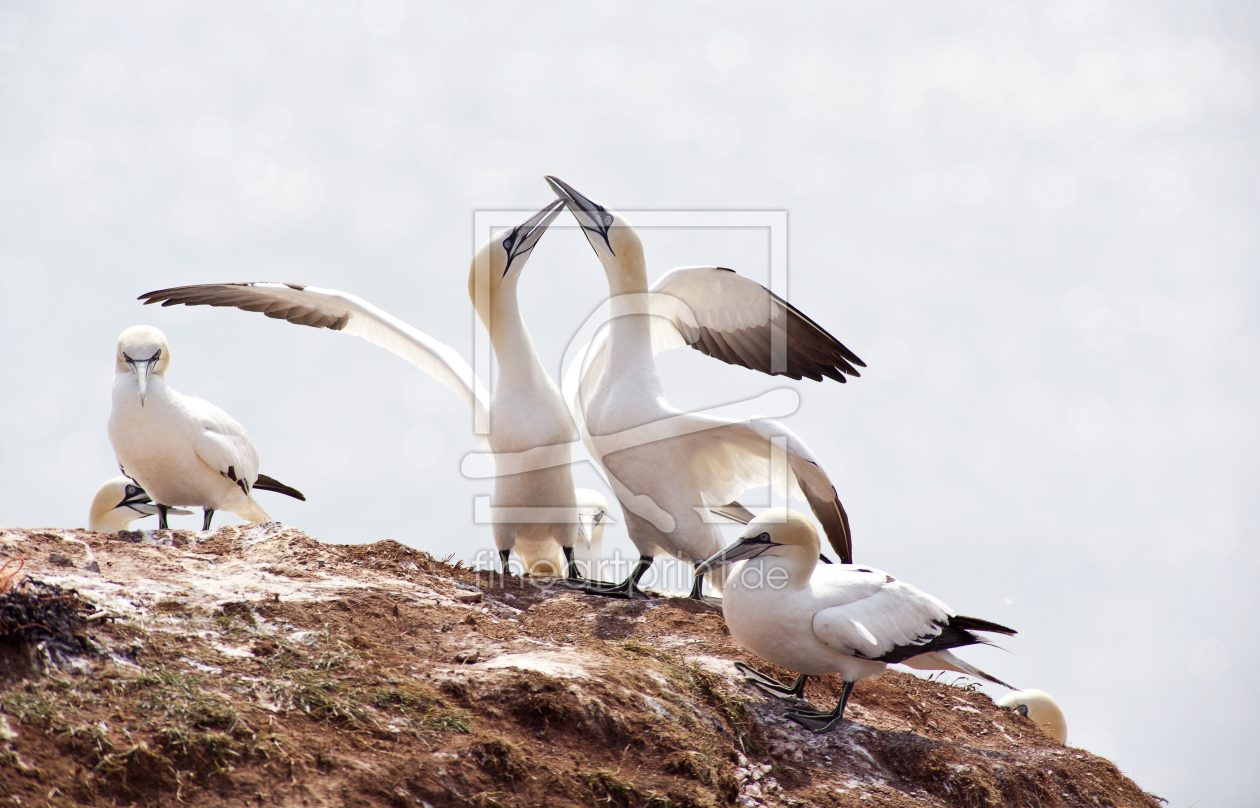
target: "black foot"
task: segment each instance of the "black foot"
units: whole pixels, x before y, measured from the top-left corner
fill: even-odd
[[[612,584],[581,579],[566,579],[558,582],[565,587],[588,594],[620,599],[637,600],[647,600],[651,599],[643,590],[639,588],[632,578],[628,579],[620,584]]]
[[[821,734],[829,732],[842,723],[843,718],[830,713],[800,713],[793,711],[789,711],[786,717],[814,733]]]
[[[203,509],[204,514],[202,531],[209,531],[211,523],[215,510],[208,508]]]
[[[824,712],[814,709],[798,708],[789,710],[786,717],[807,729],[818,734],[829,732],[837,727],[842,721],[848,698],[854,686],[854,682],[844,682],[841,697],[835,708],[830,712]]]
[[[779,699],[807,704],[804,698],[804,693],[808,677],[803,674],[799,675],[793,686],[789,687],[757,671],[744,663],[735,663],[736,670],[749,682],[768,695]]]
[[[693,578],[693,585],[689,594],[687,597],[690,599],[707,602],[703,596],[702,592],[703,588],[703,576],[698,575]]]
[[[500,550],[499,554],[501,565],[501,574],[504,578],[513,577],[510,571],[509,560],[510,550]]]
[[[169,529],[167,516],[169,507],[167,506],[159,504],[157,505],[159,513],[159,529]]]

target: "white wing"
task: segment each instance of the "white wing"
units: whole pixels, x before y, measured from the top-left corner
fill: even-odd
[[[474,411],[478,423],[484,423],[489,399],[487,392],[466,361],[453,349],[361,299],[339,291],[284,283],[251,282],[184,286],[150,292],[139,297],[148,304],[235,307],[243,310],[260,312],[270,317],[319,328],[327,328],[360,337],[407,360],[450,388]]]
[[[242,426],[221,409],[204,400],[185,396],[183,402],[197,423],[200,429],[194,440],[194,448],[199,458],[222,476],[239,484],[247,496],[259,474],[259,456],[255,446]]]
[[[859,376],[856,366],[866,367],[862,360],[814,321],[767,288],[729,269],[717,267],[681,267],[664,274],[649,290],[647,306],[651,315],[652,354],[686,345],[721,360],[772,375],[786,375],[794,379],[809,378],[819,382],[824,376],[844,383],[846,376]],[[565,398],[580,424],[580,413],[603,372],[606,360],[607,331],[605,327],[566,372],[564,383]]]
[[[940,634],[952,613],[942,602],[877,570],[863,568],[866,572],[837,566],[816,568],[811,583],[818,599],[838,603],[815,613],[812,624],[814,634],[824,643],[848,655],[878,660],[898,649],[922,645]]]
[[[828,476],[806,445],[788,428],[771,419],[758,419],[745,422],[723,422],[717,419],[704,419],[716,423],[714,428],[689,436],[692,478],[700,488],[708,504],[729,503],[751,488],[771,485],[784,494],[795,493],[805,499],[822,525],[831,545],[844,564],[852,560],[851,537],[847,515]]]

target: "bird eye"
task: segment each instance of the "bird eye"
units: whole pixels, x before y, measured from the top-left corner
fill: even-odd
[[[1022,716],[1027,717],[1029,712],[1028,705],[1024,704],[1020,704],[1016,706],[1015,711],[1022,715]]]
[[[510,253],[512,246],[513,238],[510,236],[502,242],[503,249]]]
[[[133,496],[140,490],[136,487],[131,485],[127,485],[125,489],[125,493],[127,497]]]
[[[604,214],[602,218],[604,226],[610,226],[613,222],[613,217],[609,214]]]

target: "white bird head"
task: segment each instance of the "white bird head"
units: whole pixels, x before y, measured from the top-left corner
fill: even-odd
[[[125,330],[118,339],[116,358],[116,374],[135,373],[142,407],[147,393],[148,382],[151,375],[164,376],[170,361],[170,350],[164,334],[156,328],[149,326],[134,326]]]
[[[517,226],[499,231],[480,246],[474,256],[470,269],[468,285],[469,295],[483,322],[489,324],[488,311],[483,310],[489,303],[489,297],[498,291],[503,284],[515,281],[519,276],[532,250],[563,207],[563,201],[555,200]],[[479,301],[478,289],[485,289],[488,293]]]
[[[620,214],[593,201],[557,177],[547,175],[545,178],[553,190],[564,202],[574,216],[605,269],[613,295],[629,292],[641,292],[646,290],[646,267],[642,242],[634,227]]]
[[[736,562],[766,557],[777,557],[785,560],[794,573],[799,570],[807,580],[819,558],[819,541],[817,532],[811,520],[801,513],[785,508],[772,508],[755,517],[746,527],[737,540],[704,561],[694,570],[697,575],[704,574]]]
[[[111,479],[102,484],[91,502],[88,530],[99,533],[114,533],[128,529],[131,522],[145,516],[157,513],[157,508],[151,502],[147,492],[133,481],[125,477],[120,476]]]
[[[601,546],[603,533],[608,520],[607,516],[608,506],[606,499],[598,492],[589,489],[577,488],[575,492],[579,533],[587,548],[597,547]]]
[[[1009,693],[997,702],[997,706],[1016,711],[1029,718],[1043,730],[1061,743],[1067,743],[1067,728],[1064,713],[1054,698],[1041,690],[1023,690]]]

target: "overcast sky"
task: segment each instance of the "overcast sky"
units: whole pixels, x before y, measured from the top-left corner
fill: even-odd
[[[489,525],[473,525],[473,502],[491,483],[460,476],[460,458],[476,449],[469,413],[451,393],[387,352],[342,334],[306,329],[231,310],[141,308],[137,294],[171,285],[232,280],[285,280],[346,290],[370,300],[472,358],[475,318],[465,292],[476,210],[541,208],[552,196],[540,177],[553,172],[613,209],[788,211],[790,299],[868,362],[869,372],[845,385],[781,382],[680,350],[660,358],[673,403],[701,409],[791,385],[803,406],[786,420],[829,470],[853,521],[855,556],[939,596],[957,610],[1017,627],[1019,637],[965,655],[1007,681],[1055,694],[1067,713],[1071,743],[1110,757],[1143,787],[1181,806],[1243,805],[1260,787],[1257,484],[1260,348],[1257,331],[1259,23],[1255,3],[1054,2],[1037,11],[1009,2],[777,5],[581,2],[544,12],[535,4],[348,2],[0,2],[0,524],[82,527],[93,490],[115,470],[105,429],[116,336],[140,322],[163,328],[172,346],[171,386],[219,404],[250,430],[266,473],[306,492],[308,503],[259,494],[270,514],[328,542],[392,540],[467,560],[492,547]],[[603,275],[579,232],[549,232],[524,270],[522,307],[545,365],[556,374],[572,335],[607,293]],[[677,265],[720,264],[767,281],[769,233],[763,229],[644,230],[651,279]],[[633,551],[619,523],[609,530],[609,550]]]

